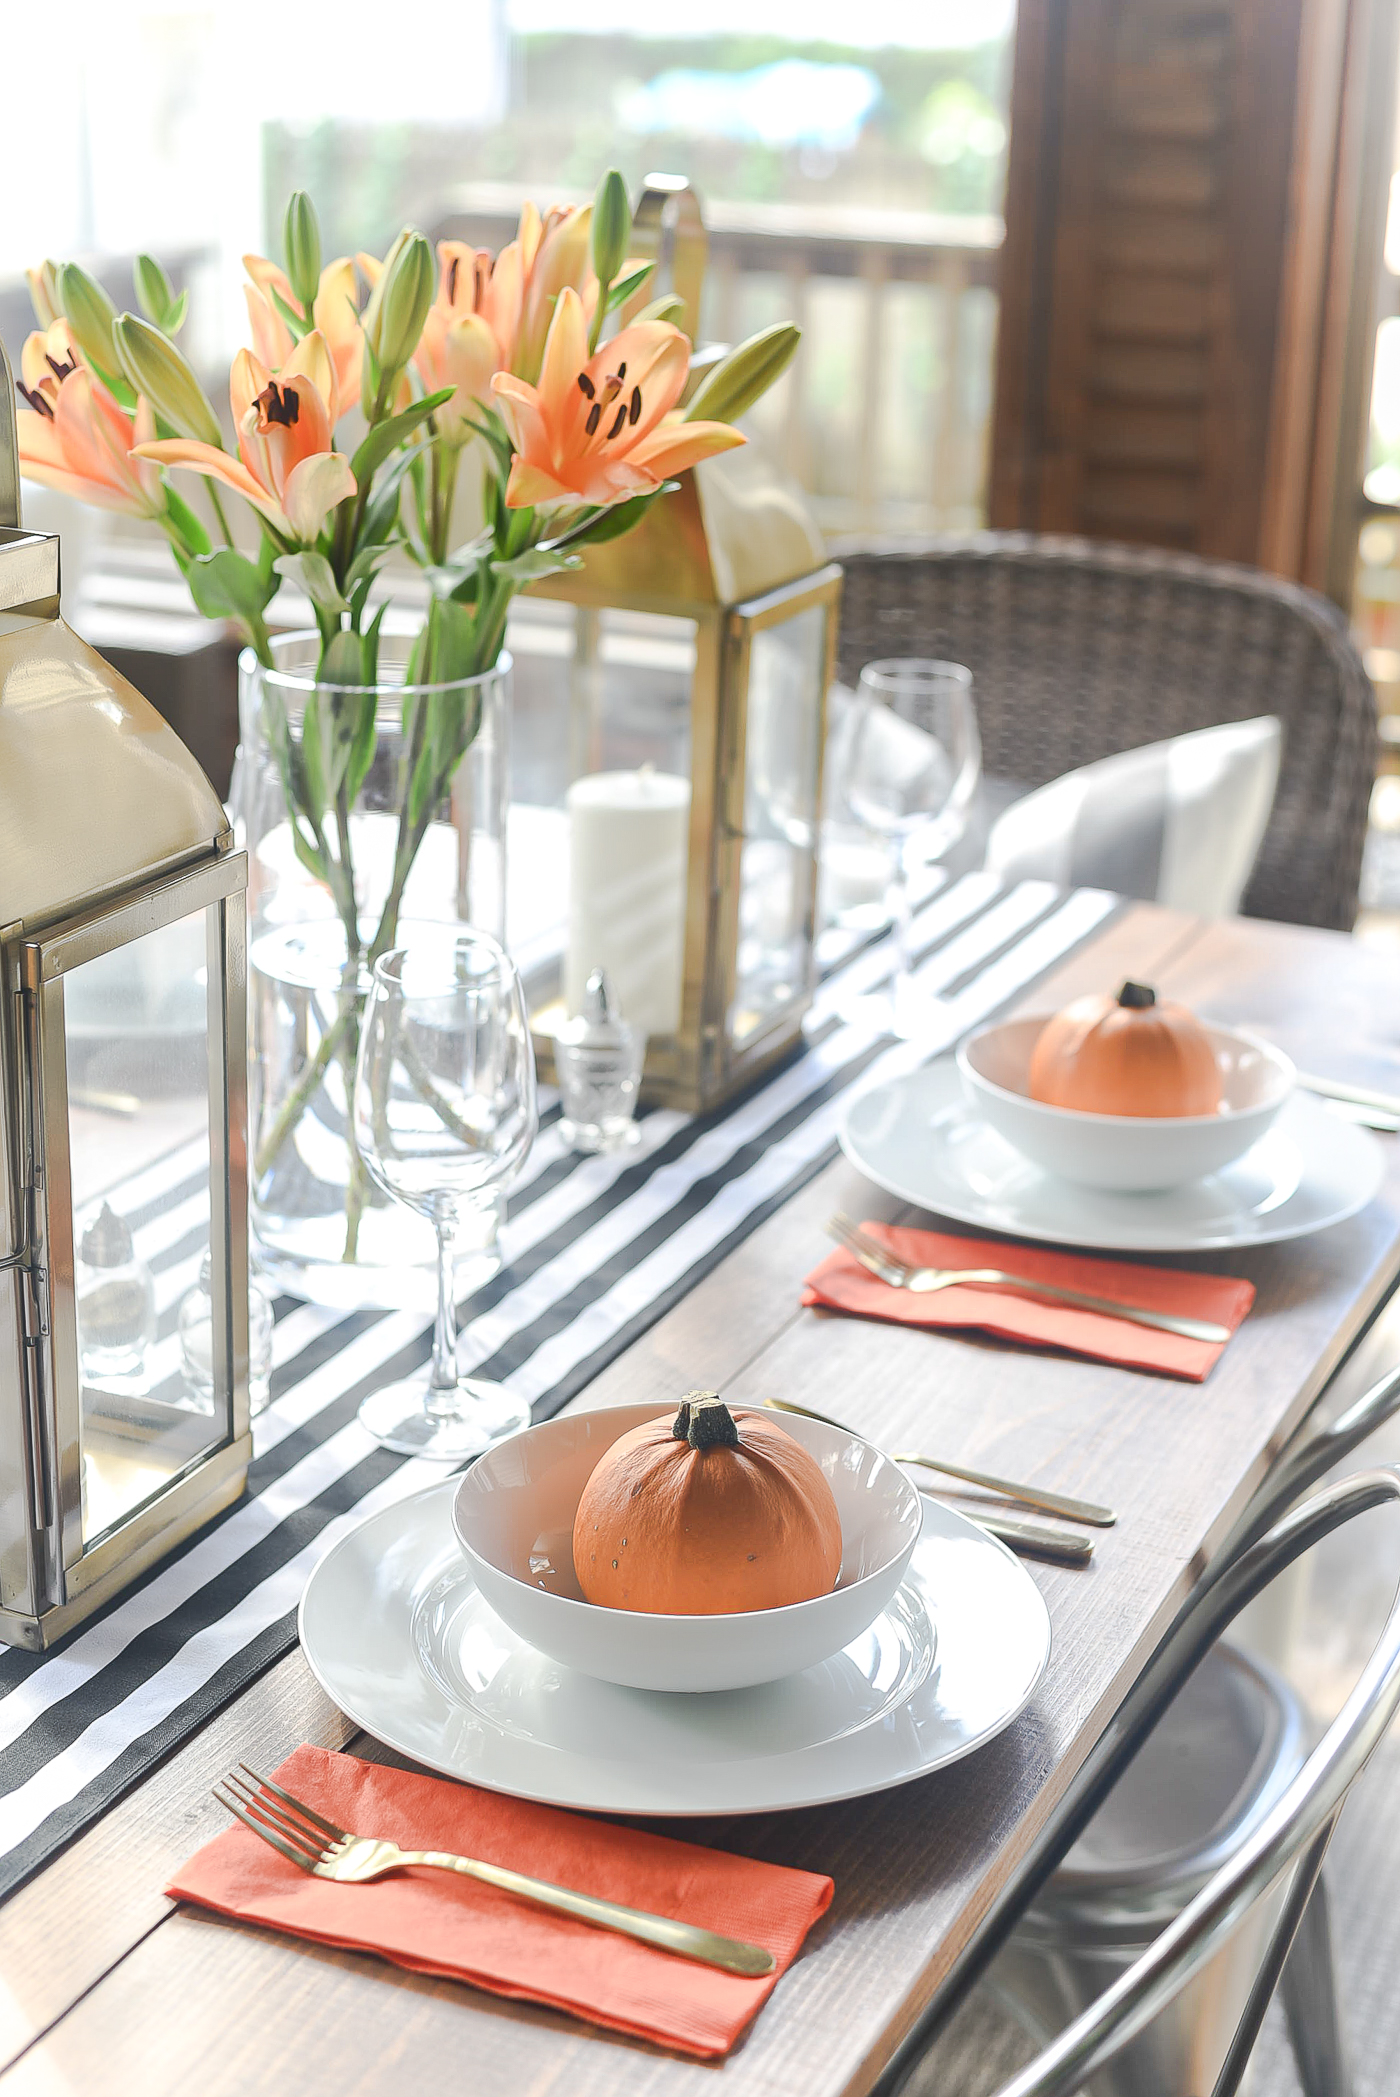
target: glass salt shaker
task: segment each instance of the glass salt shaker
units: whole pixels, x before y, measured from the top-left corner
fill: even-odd
[[[213,1328],[211,1251],[205,1248],[197,1281],[181,1302],[177,1323],[185,1378],[192,1395],[207,1409],[213,1409]],[[254,1275],[249,1273],[249,1340],[248,1361],[250,1416],[259,1415],[270,1402],[273,1318],[270,1301]]]
[[[606,974],[599,968],[586,979],[583,1013],[562,1024],[555,1038],[555,1064],[564,1112],[560,1125],[565,1140],[578,1152],[612,1152],[641,1140],[635,1114],[647,1038],[644,1031],[628,1023],[616,1009]]]
[[[148,1358],[157,1330],[155,1288],[151,1268],[137,1256],[129,1225],[104,1200],[100,1212],[81,1234],[75,1268],[78,1340],[82,1377],[99,1388],[135,1396],[145,1391],[148,1380]]]

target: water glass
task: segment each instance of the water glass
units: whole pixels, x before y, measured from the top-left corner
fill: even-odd
[[[888,909],[895,936],[895,969],[890,992],[877,1002],[883,1022],[901,1037],[917,1036],[937,1019],[941,1002],[920,991],[913,974],[909,865],[914,852],[924,864],[942,857],[962,834],[981,771],[981,751],[969,669],[951,662],[911,657],[870,662],[860,674],[857,704],[846,749],[843,784],[846,803],[859,821],[886,839],[889,851]]]
[[[522,984],[513,964],[496,940],[471,928],[448,927],[378,959],[366,1008],[354,1077],[354,1140],[370,1176],[388,1195],[433,1223],[438,1239],[438,1305],[430,1370],[372,1393],[360,1408],[361,1423],[385,1446],[405,1454],[458,1463],[529,1422],[528,1403],[503,1386],[458,1374],[453,1280],[454,1240],[461,1217],[515,1180],[538,1128],[534,1061]]]

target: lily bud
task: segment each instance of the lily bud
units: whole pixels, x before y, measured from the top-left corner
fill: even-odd
[[[790,362],[801,339],[801,330],[791,323],[778,323],[752,336],[729,353],[705,379],[684,411],[684,419],[733,423],[768,390]]]
[[[136,316],[127,313],[114,321],[112,333],[118,366],[137,394],[146,398],[156,416],[179,436],[224,449],[219,423],[188,362],[157,328]]]
[[[591,257],[593,269],[602,287],[606,288],[616,279],[627,257],[632,227],[632,217],[626,183],[621,173],[615,168],[607,171],[599,182],[594,198],[591,221]]]
[[[423,234],[406,230],[392,248],[366,314],[366,332],[383,378],[398,374],[406,366],[418,343],[435,291],[436,272],[432,250]]]
[[[164,329],[174,298],[172,288],[161,266],[149,255],[139,254],[134,265],[134,282],[138,300],[147,318],[158,327]]]
[[[649,322],[664,322],[678,325],[686,309],[686,300],[674,290],[660,295],[637,313],[630,324],[637,325]]]
[[[38,266],[25,270],[32,304],[40,328],[46,331],[63,314],[57,281],[57,265],[51,260],[47,259]]]
[[[102,373],[111,374],[119,367],[113,337],[116,309],[104,289],[79,266],[71,263],[58,266],[57,285],[62,309],[84,358]]]
[[[305,192],[294,191],[289,200],[284,221],[284,247],[288,278],[304,314],[309,318],[318,292],[321,272],[321,242],[319,225],[314,206]]]

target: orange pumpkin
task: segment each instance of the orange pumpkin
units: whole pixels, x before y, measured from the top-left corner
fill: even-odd
[[[1205,1115],[1218,1111],[1223,1090],[1217,1058],[1206,1030],[1185,1006],[1159,1002],[1152,988],[1127,981],[1116,997],[1090,996],[1074,1001],[1046,1023],[1037,1040],[1029,1067],[1030,1097],[1048,1104],[1095,1113],[1154,1118]]]
[[[831,1592],[839,1574],[842,1546],[839,1516],[830,1486],[811,1453],[762,1412],[730,1412],[714,1393],[694,1392],[673,1416],[662,1416],[624,1434],[599,1460],[580,1498],[573,1531],[574,1566],[584,1597],[596,1605],[664,1614],[705,1615],[773,1608]]]

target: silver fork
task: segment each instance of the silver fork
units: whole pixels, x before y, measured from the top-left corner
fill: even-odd
[[[416,1866],[442,1869],[483,1882],[522,1899],[708,1965],[746,1977],[763,1977],[773,1972],[777,1962],[769,1950],[677,1920],[633,1908],[471,1858],[438,1851],[404,1851],[391,1841],[345,1831],[274,1783],[241,1764],[212,1793],[222,1806],[296,1867],[312,1876],[341,1883],[363,1884]]]
[[[1213,1322],[1178,1316],[1023,1277],[997,1268],[949,1269],[912,1266],[901,1262],[840,1211],[829,1219],[827,1230],[871,1272],[891,1286],[915,1293],[934,1293],[955,1286],[998,1289],[1101,1313],[1121,1320],[1211,1344],[1224,1344],[1231,1336],[1229,1329]]]

